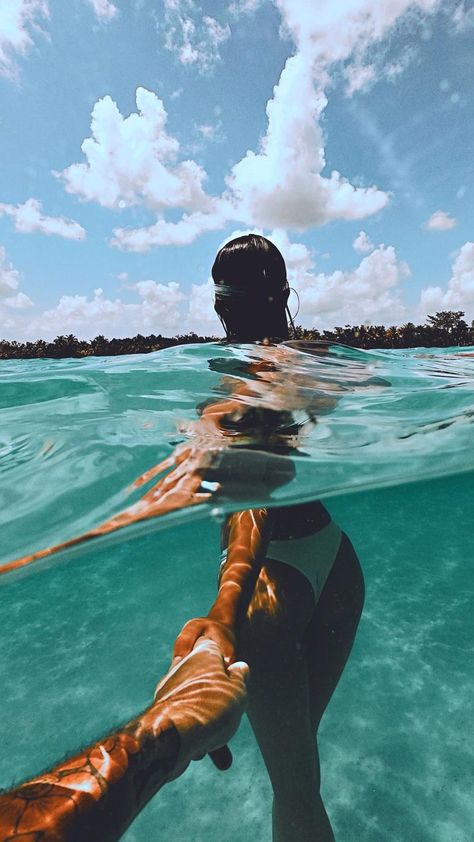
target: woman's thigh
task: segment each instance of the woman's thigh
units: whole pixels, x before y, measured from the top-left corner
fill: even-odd
[[[340,550],[316,606],[312,587],[299,571],[281,562],[267,560],[261,572],[246,616],[240,624],[238,655],[250,664],[249,715],[264,757],[275,784],[280,775],[279,764],[284,757],[285,776],[288,783],[288,768],[292,766],[291,759],[305,769],[312,780],[319,777],[319,766],[313,737],[323,713],[336,686],[352,647],[364,600],[364,583],[358,558],[347,536],[343,535]]]
[[[319,782],[319,767],[313,741],[307,662],[301,640],[302,629],[307,626],[314,611],[314,597],[306,580],[299,572],[279,562],[269,562],[263,568],[246,616],[240,628],[238,656],[249,663],[250,673],[248,714],[276,793],[283,790],[288,793],[295,784],[295,795],[301,796],[302,777],[306,779],[309,793]]]
[[[341,545],[335,561],[302,639],[306,654],[310,700],[312,727],[316,731],[322,716],[339,680],[350,653],[354,641],[364,602],[364,581],[358,557],[348,537],[344,533]]]

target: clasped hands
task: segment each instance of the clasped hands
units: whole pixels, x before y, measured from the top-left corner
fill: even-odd
[[[249,670],[245,663],[235,661],[236,640],[232,629],[224,623],[207,617],[190,619],[185,625],[175,641],[170,676],[175,672],[185,678],[183,686],[186,696],[186,702],[178,711],[178,717],[172,716],[173,720],[180,733],[187,717],[190,721],[198,715],[200,724],[202,750],[194,752],[192,759],[201,759],[207,752],[219,770],[227,769],[232,764],[232,755],[226,743],[237,729],[246,699],[246,686]],[[209,665],[205,679],[196,683],[198,661],[195,655],[200,651],[206,651]],[[209,740],[211,729],[216,730],[218,718],[225,724],[222,734],[226,738],[219,741],[218,733]],[[185,689],[186,679],[193,680],[196,701],[193,711],[193,702]],[[155,699],[161,699],[170,679],[166,679],[157,686]],[[209,658],[211,652],[213,660],[212,666]],[[192,738],[193,747],[198,743]]]
[[[156,687],[154,704],[148,711],[150,722],[142,721],[146,730],[153,729],[152,721],[155,710],[161,719],[171,720],[179,734],[181,745],[179,757],[173,772],[172,779],[181,774],[191,761],[201,759],[207,752],[219,770],[227,769],[232,764],[232,756],[227,743],[237,729],[246,704],[246,688],[249,671],[247,664],[234,661],[233,654],[235,649],[230,630],[227,634],[222,623],[204,620],[192,620],[186,625],[176,641],[172,665],[169,671]]]

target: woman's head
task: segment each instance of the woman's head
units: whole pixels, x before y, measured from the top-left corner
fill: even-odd
[[[215,310],[222,320],[229,338],[242,341],[250,341],[271,337],[284,339],[288,338],[288,327],[286,313],[289,290],[284,259],[275,245],[263,236],[251,234],[234,239],[221,248],[216,257],[212,270],[212,275],[215,286]]]

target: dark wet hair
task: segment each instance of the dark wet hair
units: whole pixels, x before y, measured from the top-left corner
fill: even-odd
[[[216,311],[223,320],[228,337],[245,339],[271,337],[288,338],[288,326],[285,313],[289,292],[285,262],[279,250],[271,241],[260,235],[250,234],[233,239],[222,247],[216,256],[212,269],[212,275],[215,285]]]
[[[217,254],[212,269],[212,276],[216,285],[222,284],[239,289],[250,287],[253,292],[258,292],[259,287],[271,288],[275,291],[286,287],[287,281],[286,267],[283,257],[278,249],[271,241],[260,235],[251,234],[242,236],[232,240],[223,246]]]

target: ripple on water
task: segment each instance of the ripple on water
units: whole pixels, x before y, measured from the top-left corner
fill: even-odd
[[[288,348],[279,359],[274,381],[265,369],[260,380],[248,370],[249,361],[264,360],[268,350],[214,345],[180,348],[136,358],[0,364],[0,388],[10,385],[1,416],[2,560],[62,540],[100,523],[138,498],[143,491],[129,489],[134,479],[170,453],[177,442],[192,437],[196,403],[221,397],[223,377],[233,389],[242,380],[255,391],[253,404],[267,409],[290,405],[295,418],[303,425],[299,453],[291,458],[293,478],[271,491],[271,500],[282,503],[322,496],[355,545],[363,565],[367,589],[366,604],[355,648],[322,724],[320,738],[324,797],[339,840],[368,842],[471,842],[474,813],[472,802],[472,645],[473,473],[473,359],[452,351],[363,352],[339,347],[313,357],[314,348]],[[219,521],[208,516],[215,502],[202,508],[203,519],[185,510],[159,532],[149,523],[77,553],[20,579],[4,577],[0,666],[4,682],[1,701],[0,740],[9,768],[3,767],[0,786],[37,771],[128,718],[148,703],[157,678],[167,668],[172,641],[187,618],[206,612],[215,595]],[[233,741],[234,767],[222,776],[205,759],[160,793],[125,835],[126,842],[144,842],[162,835],[199,842],[238,842],[245,837],[270,842],[271,788],[247,723]],[[236,506],[233,486],[216,507],[222,512]],[[256,501],[254,489],[240,489],[239,508]],[[311,400],[317,423],[304,425]],[[45,382],[33,402],[35,383]]]

